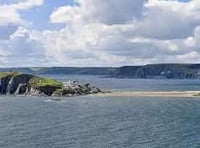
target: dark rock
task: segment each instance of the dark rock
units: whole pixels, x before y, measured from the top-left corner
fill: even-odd
[[[26,84],[27,87],[28,85],[27,84],[32,77],[33,79],[33,76],[32,75],[24,74],[20,74],[22,75],[18,75],[14,76],[11,78],[7,87],[7,93],[10,94],[14,94],[21,83]]]
[[[75,86],[73,85],[66,86],[61,83],[61,82],[51,79],[47,78],[43,78],[27,74],[25,74],[14,72],[9,72],[5,73],[0,73],[0,90],[1,94],[9,94],[22,95],[41,96],[71,96],[84,95],[88,94],[101,92],[101,90],[95,87],[91,87],[89,83],[85,84],[86,85],[81,85],[77,82]]]
[[[91,87],[90,93],[94,94],[103,92],[98,88],[93,86],[94,87]]]
[[[60,89],[60,87],[55,86],[51,86],[47,85],[45,86],[41,86],[37,88],[34,89],[39,90],[37,91],[41,93],[39,94],[43,93],[48,96],[51,96],[55,90],[56,91],[58,89]]]
[[[28,88],[27,89],[27,84],[25,83],[20,83],[18,86],[17,90],[15,92],[16,95],[22,95],[26,93]]]
[[[7,92],[7,87],[9,83],[11,78],[13,77],[9,75],[7,76],[6,76],[0,79],[0,90],[1,94],[6,94]]]

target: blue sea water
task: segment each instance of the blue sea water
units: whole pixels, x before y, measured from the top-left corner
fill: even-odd
[[[200,147],[200,98],[196,98],[140,97],[103,97],[87,96],[66,98],[62,98],[61,101],[53,101],[48,98],[13,96],[0,96],[0,148],[196,148]],[[57,76],[50,76],[63,81],[70,79],[77,80],[84,82],[89,82],[103,88],[112,90],[125,91],[130,90],[141,91],[184,90],[200,90],[200,80],[145,80],[100,78],[93,76]]]
[[[109,90],[122,91],[173,91],[196,90],[200,90],[200,79],[194,79],[196,80],[191,79],[179,80],[175,80],[169,79],[171,80],[161,79],[125,79],[107,78],[103,78],[99,76],[89,76],[71,75],[43,75],[41,76],[47,77],[51,77],[57,79],[61,81],[73,80],[77,80],[82,83],[86,83],[88,82],[94,85],[103,89]]]

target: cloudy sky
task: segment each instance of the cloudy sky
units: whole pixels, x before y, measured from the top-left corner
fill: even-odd
[[[137,65],[152,63],[200,63],[200,0],[0,0],[0,67],[31,66],[108,66]]]

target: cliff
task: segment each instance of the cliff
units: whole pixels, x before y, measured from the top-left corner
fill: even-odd
[[[81,95],[92,94],[101,92],[101,90],[100,89],[90,85],[89,83],[84,85],[80,85],[77,81],[75,84],[71,85],[65,85],[57,80],[35,76],[30,74],[26,74],[18,72],[3,72],[5,73],[0,73],[0,94],[4,95],[8,94],[21,95],[42,96],[64,96]]]
[[[151,64],[153,65],[135,66],[127,66],[121,67],[112,74],[111,73],[110,77],[121,78],[130,78],[149,79],[199,79],[200,77],[200,64]]]
[[[2,72],[9,71],[17,71],[19,72],[33,74],[33,75],[38,74],[55,74],[76,75],[96,75],[104,77],[126,78],[136,78],[145,79],[149,78],[154,79],[199,79],[200,77],[200,64],[149,64],[151,65],[133,66],[126,66],[113,68],[111,67],[54,67],[44,68],[46,67],[40,68],[10,68],[0,68],[1,73]]]

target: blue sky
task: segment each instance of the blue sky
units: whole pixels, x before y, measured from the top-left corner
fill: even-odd
[[[153,63],[199,63],[200,55],[200,5],[199,0],[144,0],[111,0],[107,1],[99,0],[10,0],[1,0],[0,5],[0,67],[36,66],[111,66],[134,65]]]
[[[72,1],[74,0],[50,0],[52,1],[47,0],[45,1],[44,1],[43,5],[42,5],[38,7],[34,7],[25,11],[20,12],[20,14],[24,20],[25,19],[31,21],[33,23],[30,27],[34,29],[41,29],[39,30],[48,29],[60,29],[64,27],[64,25],[60,24],[53,24],[49,23],[49,17],[51,14],[53,10],[62,6],[68,5],[72,5],[76,4]],[[11,4],[16,3],[21,1],[19,0],[2,0],[1,2],[0,0],[0,4]]]
[[[34,29],[41,29],[39,30],[48,29],[60,29],[64,27],[64,25],[62,24],[55,24],[49,23],[49,17],[51,14],[53,10],[62,6],[68,5],[72,5],[74,4],[72,0],[52,0],[50,3],[49,0],[46,0],[42,6],[35,8],[30,9],[26,11],[21,12],[22,17],[25,19],[29,20],[33,23],[31,27]]]

